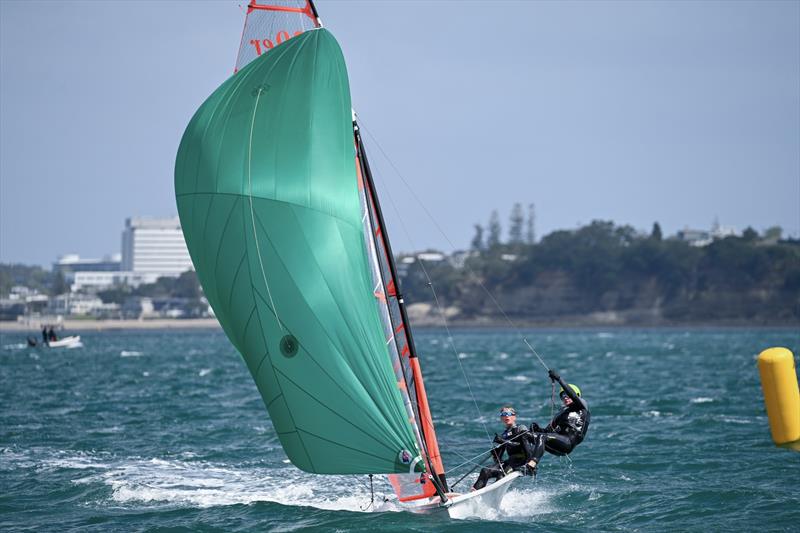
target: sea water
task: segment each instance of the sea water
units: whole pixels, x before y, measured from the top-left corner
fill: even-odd
[[[755,359],[761,349],[779,345],[800,352],[799,330],[534,330],[521,333],[566,380],[579,385],[592,410],[591,430],[569,459],[545,455],[537,479],[523,478],[509,491],[499,512],[488,510],[480,519],[453,521],[401,512],[384,477],[376,476],[372,504],[367,476],[320,476],[303,473],[288,462],[246,367],[220,330],[83,332],[81,348],[55,350],[26,348],[23,334],[3,333],[0,342],[0,530],[59,531],[294,531],[308,529],[348,531],[509,531],[703,531],[798,530],[800,526],[800,453],[777,448],[771,443]],[[553,410],[552,387],[542,366],[516,333],[505,330],[420,330],[415,334],[446,469],[467,463],[448,475],[452,483],[473,465],[468,461],[488,448],[494,433],[502,430],[497,409],[508,402],[517,408],[520,423],[546,423]],[[474,473],[455,488],[465,490],[474,479]]]

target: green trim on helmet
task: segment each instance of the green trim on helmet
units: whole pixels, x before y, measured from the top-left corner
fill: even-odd
[[[568,384],[568,386],[572,388],[572,389],[578,397],[581,397],[581,393],[580,388],[576,385],[572,384]],[[560,395],[565,392],[563,387],[561,387],[559,391],[559,395]]]

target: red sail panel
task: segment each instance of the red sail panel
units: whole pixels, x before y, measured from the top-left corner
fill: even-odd
[[[439,476],[443,474],[444,470],[436,436],[432,418],[429,407],[421,370],[418,358],[415,357],[410,359],[416,386],[417,401],[421,418],[420,422],[422,426],[428,454],[428,462],[433,470],[433,474]]]
[[[306,31],[320,26],[309,0],[264,0],[264,4],[253,0],[248,6],[235,71],[239,70],[256,58],[289,39]]]
[[[426,463],[432,471],[432,475],[439,476],[444,473],[443,465],[428,403],[418,358],[410,358],[410,363],[416,387],[417,403],[419,408],[420,420],[428,454]],[[388,476],[391,484],[400,501],[406,502],[436,496],[436,491],[434,485],[427,477],[426,472],[419,475],[405,474],[392,474]]]

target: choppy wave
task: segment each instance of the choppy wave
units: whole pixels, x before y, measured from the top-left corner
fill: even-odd
[[[221,332],[131,332],[87,333],[85,350],[75,358],[44,350],[5,351],[0,371],[0,426],[5,439],[0,446],[0,480],[15,491],[2,502],[31,512],[2,517],[7,528],[49,529],[52,523],[71,523],[74,529],[141,530],[175,527],[257,531],[311,527],[323,530],[436,530],[429,518],[402,512],[384,476],[375,477],[376,504],[370,508],[366,476],[321,476],[304,473],[289,464],[248,370]],[[800,496],[784,488],[793,484],[796,454],[772,446],[762,402],[758,374],[750,358],[756,346],[785,345],[797,350],[800,340],[795,332],[614,332],[614,337],[599,342],[596,331],[531,332],[537,351],[570,382],[578,383],[593,409],[592,430],[568,461],[545,455],[536,481],[520,478],[508,492],[499,512],[487,509],[482,516],[493,524],[474,520],[440,526],[455,531],[508,528],[545,530],[704,530],[709,518],[701,509],[713,509],[718,529],[736,529],[753,518],[789,531],[800,521]],[[425,378],[445,466],[450,469],[486,449],[500,425],[496,411],[505,401],[517,406],[522,423],[545,422],[552,415],[551,386],[545,373],[510,334],[479,331],[459,332],[456,343],[468,357],[457,362],[444,334],[424,330],[416,335],[421,345],[430,347],[424,355]],[[469,375],[475,402],[464,384],[459,366]],[[733,463],[749,464],[747,475],[729,468]],[[451,483],[471,466],[447,474]],[[475,472],[456,488],[465,491]]]
[[[697,397],[691,399],[690,402],[694,404],[709,403],[715,401],[713,398],[707,397]]]

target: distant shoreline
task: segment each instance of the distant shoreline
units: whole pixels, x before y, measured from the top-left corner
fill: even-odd
[[[711,328],[734,329],[796,329],[800,327],[799,323],[749,323],[745,321],[730,321],[683,323],[654,322],[650,323],[604,323],[597,320],[572,318],[571,319],[548,321],[515,321],[514,326],[510,326],[507,322],[490,320],[457,320],[449,321],[447,326],[453,329],[515,329],[586,329],[707,329]],[[62,321],[63,331],[72,332],[80,332],[126,330],[173,330],[196,329],[222,329],[218,321],[213,318],[198,319],[98,320],[81,320],[67,319]],[[29,326],[15,322],[0,322],[0,332],[39,333],[39,327],[35,325]],[[412,325],[419,329],[441,328],[445,326],[441,321],[425,320],[411,320]]]

